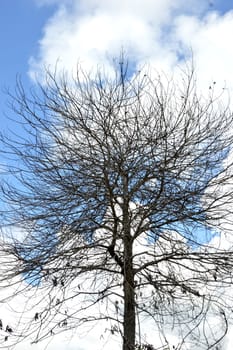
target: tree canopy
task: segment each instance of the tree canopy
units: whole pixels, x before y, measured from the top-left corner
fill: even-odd
[[[194,71],[182,72],[177,80],[145,68],[131,75],[125,60],[116,67],[114,77],[99,70],[95,76],[84,73],[79,66],[76,77],[72,81],[47,71],[47,82],[27,94],[19,80],[11,105],[25,134],[1,135],[5,155],[10,158],[7,176],[3,176],[1,187],[2,197],[5,203],[2,211],[3,229],[8,225],[12,232],[2,245],[3,273],[0,281],[3,289],[7,282],[13,283],[17,277],[22,284],[11,295],[26,294],[30,300],[26,315],[9,334],[7,341],[18,341],[29,335],[36,342],[65,330],[78,329],[84,325],[103,324],[111,335],[122,338],[122,350],[163,348],[173,345],[175,349],[190,349],[197,344],[199,349],[209,349],[219,342],[227,332],[232,302],[229,292],[232,281],[232,246],[221,246],[222,234],[229,236],[227,229],[231,223],[233,195],[231,183],[232,175],[231,149],[233,141],[233,114],[216,98],[213,87],[206,98],[197,93]],[[154,344],[150,342],[142,329],[144,324],[154,336]],[[168,333],[176,334],[176,344],[169,344]],[[20,229],[22,233],[19,238],[14,232]],[[7,345],[4,337],[2,346]]]

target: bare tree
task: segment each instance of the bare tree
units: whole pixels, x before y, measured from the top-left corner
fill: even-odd
[[[2,215],[4,223],[14,230],[18,227],[23,231],[23,238],[17,239],[14,234],[3,246],[2,253],[11,258],[12,264],[8,262],[1,283],[12,281],[18,276],[24,276],[24,290],[44,296],[40,300],[30,297],[32,318],[27,323],[21,322],[17,330],[8,331],[10,339],[14,334],[17,340],[33,333],[35,342],[67,329],[75,329],[87,323],[94,324],[107,319],[110,333],[122,335],[122,350],[143,349],[155,349],[157,343],[148,345],[140,329],[150,319],[161,338],[161,346],[168,346],[167,332],[174,328],[179,342],[172,348],[180,349],[198,343],[199,349],[212,349],[227,332],[231,300],[223,291],[232,284],[232,249],[221,248],[209,243],[214,235],[219,235],[230,221],[233,198],[229,152],[233,142],[233,117],[228,108],[223,108],[211,89],[207,99],[197,94],[193,72],[183,73],[178,81],[160,76],[151,70],[130,76],[126,62],[121,62],[115,71],[113,79],[100,70],[94,78],[78,69],[76,78],[71,82],[65,78],[48,72],[46,83],[27,95],[20,81],[12,101],[12,107],[24,132],[19,135],[2,136],[5,154],[11,157],[7,182],[3,177],[1,189],[5,205]],[[208,314],[217,319],[218,325],[208,324]]]

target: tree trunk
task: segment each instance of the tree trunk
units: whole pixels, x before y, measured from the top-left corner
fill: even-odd
[[[124,244],[124,283],[123,287],[124,297],[124,303],[123,338],[123,350],[131,350],[135,349],[135,331],[136,333],[135,307],[134,279],[133,260],[133,240],[131,234],[131,229],[130,225],[129,212],[128,187],[128,179],[126,175],[124,178],[123,217],[123,228],[124,236],[123,240]]]
[[[130,248],[127,252],[125,258],[124,282],[124,313],[123,336],[123,350],[131,350],[135,349],[135,326],[136,328],[135,321],[135,312],[134,279],[132,259],[132,243],[131,245],[131,257],[130,254]]]

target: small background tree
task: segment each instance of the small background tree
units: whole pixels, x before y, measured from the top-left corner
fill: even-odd
[[[189,348],[197,343],[199,349],[209,349],[219,342],[226,333],[230,316],[229,307],[232,301],[226,291],[232,282],[232,249],[209,243],[215,234],[219,236],[225,222],[231,221],[232,191],[230,185],[232,164],[228,157],[232,142],[233,115],[216,100],[212,88],[207,99],[197,94],[193,72],[183,73],[177,81],[160,76],[149,69],[129,77],[127,62],[120,62],[112,79],[100,70],[94,78],[78,69],[76,78],[71,82],[48,72],[46,83],[27,95],[18,81],[16,93],[12,98],[12,107],[19,123],[24,129],[24,135],[2,135],[5,155],[11,156],[7,179],[3,177],[1,189],[5,206],[2,212],[3,223],[12,229],[1,250],[10,263],[3,259],[2,286],[18,277],[22,284],[12,294],[23,293],[30,297],[25,311],[31,317],[22,318],[7,340],[17,341],[33,334],[35,342],[65,330],[75,329],[87,324],[100,324],[105,319],[106,329],[113,335],[122,336],[122,350],[166,348],[170,344],[167,335],[172,331],[178,337],[173,349]],[[154,335],[154,343],[149,345],[141,329],[145,323]],[[20,239],[13,233],[20,228]]]

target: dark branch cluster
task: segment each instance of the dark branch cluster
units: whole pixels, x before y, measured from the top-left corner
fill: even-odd
[[[217,104],[214,93],[206,99],[197,94],[192,70],[182,78],[182,85],[159,75],[139,73],[129,77],[126,64],[120,64],[113,79],[100,72],[94,78],[80,71],[72,83],[48,72],[47,83],[27,96],[21,83],[17,84],[16,94],[12,98],[12,106],[23,132],[19,135],[2,135],[3,151],[9,162],[8,178],[1,181],[1,193],[7,209],[2,211],[3,222],[14,230],[18,227],[23,233],[23,238],[18,240],[14,234],[5,246],[5,253],[17,261],[10,270],[7,264],[6,279],[23,276],[30,289],[37,289],[44,297],[40,312],[34,312],[35,342],[61,331],[62,327],[66,329],[81,327],[84,323],[108,320],[114,330],[122,335],[123,350],[138,349],[154,349],[153,345],[140,345],[140,322],[145,318],[151,318],[160,334],[162,345],[167,344],[166,334],[176,324],[180,347],[187,342],[197,343],[196,335],[204,326],[205,332],[199,341],[201,349],[211,348],[225,334],[228,319],[222,312],[232,300],[221,295],[222,287],[228,288],[232,283],[233,251],[214,246],[208,242],[231,222],[232,190],[230,186],[232,165],[230,161],[224,163],[232,147],[233,138],[230,132],[233,126],[233,117],[229,110]],[[214,314],[222,322],[223,328],[214,334],[205,321],[209,314]],[[96,305],[101,305],[99,314],[96,313]],[[29,335],[32,328],[26,327]]]

